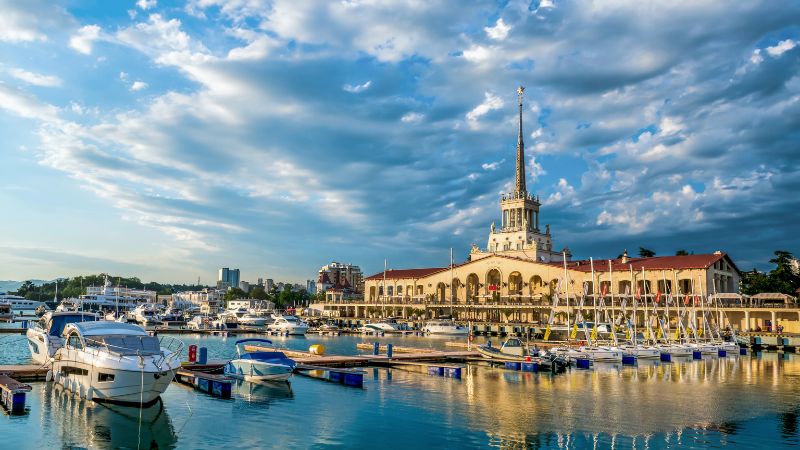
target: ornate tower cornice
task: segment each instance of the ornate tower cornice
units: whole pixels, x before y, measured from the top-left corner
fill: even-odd
[[[524,146],[522,119],[524,86],[521,86],[517,89],[519,105],[519,123],[518,138],[516,158],[515,191],[516,195],[524,195],[526,192],[525,169]]]

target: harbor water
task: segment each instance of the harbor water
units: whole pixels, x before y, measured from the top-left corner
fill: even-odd
[[[709,357],[699,361],[688,359],[666,363],[641,361],[635,366],[596,363],[590,371],[573,369],[563,374],[517,372],[471,363],[459,380],[400,370],[367,368],[363,390],[297,376],[288,384],[236,383],[232,400],[217,399],[174,382],[155,406],[144,409],[102,405],[78,399],[50,383],[33,382],[26,415],[0,417],[1,448],[15,449],[84,448],[209,449],[298,448],[626,448],[649,449],[676,448],[796,448],[800,443],[800,357],[790,353],[765,352],[746,356]],[[378,341],[399,346],[444,348],[445,340],[411,336],[362,337],[358,336],[322,337],[272,338],[279,345],[298,350],[320,343],[334,354],[357,354],[356,343]],[[211,360],[233,357],[235,337],[183,335],[174,337],[208,348]],[[23,335],[0,336],[0,364],[25,364],[31,361]]]

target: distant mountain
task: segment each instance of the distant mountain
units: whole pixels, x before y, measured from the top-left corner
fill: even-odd
[[[2,293],[9,292],[13,292],[17,290],[23,283],[22,281],[4,280],[0,280],[0,292]],[[31,280],[36,286],[40,286],[44,283],[49,282],[48,280]]]

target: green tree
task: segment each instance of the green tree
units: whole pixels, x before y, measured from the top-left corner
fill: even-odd
[[[800,288],[800,275],[794,272],[792,265],[794,258],[790,252],[782,250],[778,250],[774,252],[775,257],[768,261],[777,266],[768,273],[760,272],[755,269],[751,272],[742,273],[742,293],[749,295],[754,295],[759,293],[768,292],[782,293],[794,296],[797,295],[797,289]]]
[[[689,255],[689,252],[683,249],[680,249],[676,251],[675,255],[678,256],[685,256]]]
[[[263,286],[258,286],[258,285],[254,287],[250,293],[251,298],[259,300],[267,300],[268,295]]]
[[[639,247],[639,256],[645,258],[652,257],[656,256],[656,254],[653,250],[647,249],[643,247]]]

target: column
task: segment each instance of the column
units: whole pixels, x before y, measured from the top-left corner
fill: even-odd
[[[772,310],[774,311],[771,311],[771,329],[773,332],[776,331],[776,325],[777,327],[776,318],[776,311]]]
[[[739,331],[746,331],[750,329],[750,317],[749,310],[746,310],[744,311],[745,319],[744,329]]]
[[[536,212],[535,213],[535,227],[538,231],[539,227],[539,215],[538,211]]]

